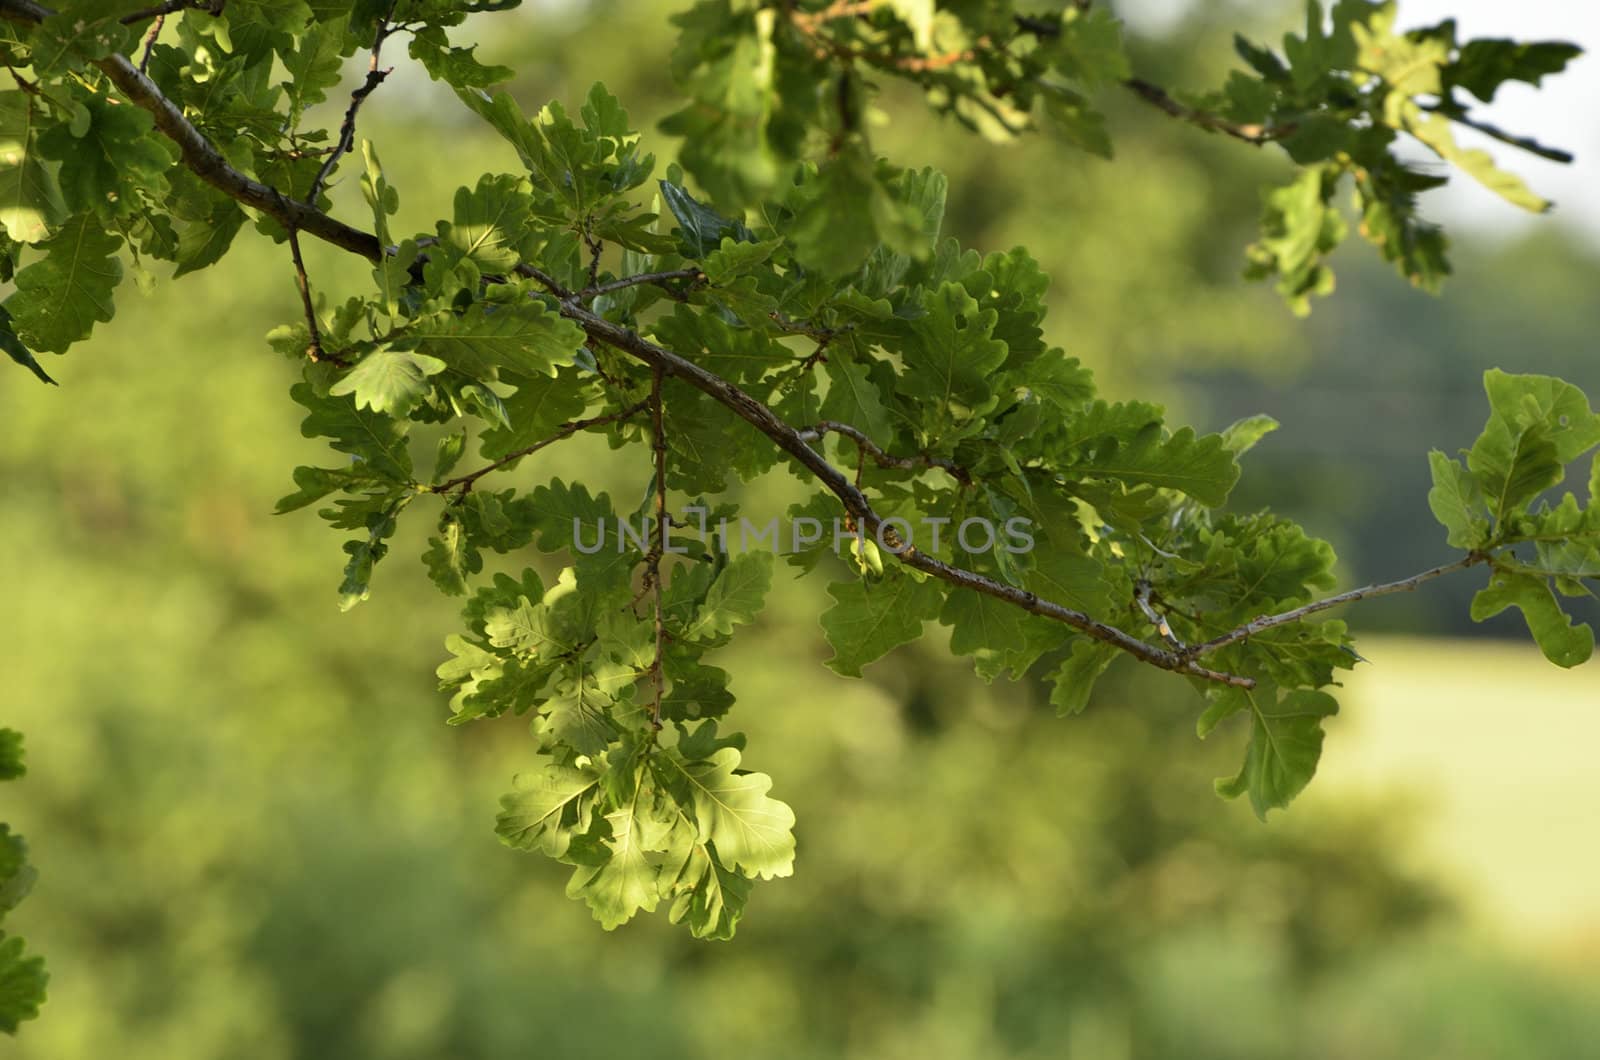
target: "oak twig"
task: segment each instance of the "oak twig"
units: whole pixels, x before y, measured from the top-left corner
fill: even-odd
[[[164,13],[157,16],[143,39],[141,57],[137,69],[142,73],[146,72],[156,42],[164,26],[166,16]]]
[[[1255,123],[1240,123],[1181,103],[1162,87],[1143,78],[1131,77],[1122,81],[1123,86],[1147,103],[1177,119],[1210,131],[1220,132],[1258,147],[1290,135],[1295,127],[1291,125],[1273,127]],[[1020,31],[1042,38],[1055,38],[1061,34],[1060,22],[1036,16],[1015,15],[1012,20]]]
[[[1201,656],[1273,628],[1299,621],[1313,614],[1359,600],[1402,592],[1413,591],[1421,585],[1440,576],[1490,561],[1490,553],[1474,550],[1461,560],[1435,567],[1407,578],[1361,587],[1274,615],[1259,617],[1229,632],[1186,650],[1185,654],[1191,657]]]
[[[586,429],[628,419],[645,409],[649,402],[641,401],[619,411],[603,415],[563,423],[553,434],[535,443],[511,453],[475,470],[430,487],[427,492],[442,494],[454,491],[464,494],[482,477]]]
[[[683,293],[667,285],[676,280],[687,280],[693,286],[705,282],[706,276],[699,268],[685,268],[632,275],[598,284],[592,284],[576,295],[581,301],[588,301],[606,294],[644,284],[652,284],[663,288],[670,295],[681,298]]]
[[[1287,137],[1295,131],[1296,125],[1271,126],[1255,123],[1240,123],[1181,103],[1160,86],[1140,78],[1130,78],[1123,81],[1123,85],[1141,99],[1173,117],[1209,131],[1220,132],[1255,146],[1260,146]]]
[[[380,69],[379,64],[382,45],[394,29],[391,21],[399,0],[391,0],[388,10],[378,22],[370,52],[368,69],[364,82],[352,92],[351,100],[342,122],[335,148],[324,161],[316,175],[305,198],[306,203],[314,206],[333,170],[344,155],[353,149],[357,114],[363,103],[389,75],[392,69]]]
[[[1134,600],[1136,605],[1166,643],[1181,655],[1189,650],[1173,632],[1167,618],[1154,608],[1152,601],[1153,591],[1149,581],[1142,578],[1137,582]]]
[[[861,492],[769,408],[728,381],[614,323],[587,310],[573,292],[535,265],[521,262],[514,271],[541,284],[560,300],[560,314],[580,325],[591,338],[677,378],[707,394],[758,429],[836,495],[866,533],[879,534],[882,521]],[[210,184],[241,203],[256,208],[287,226],[378,262],[386,250],[375,236],[339,222],[311,205],[293,199],[236,171],[146,76],[118,55],[97,63],[135,104],[154,114],[157,128],[179,145],[187,166]],[[1035,594],[953,566],[908,546],[895,553],[902,562],[955,586],[978,591],[1083,632],[1161,668],[1242,687],[1253,687],[1251,678],[1211,671],[1192,658],[1181,658],[1078,611],[1041,599]],[[0,0],[0,16],[36,22],[51,13],[28,0]],[[885,539],[899,540],[892,528],[886,528]],[[462,488],[461,482],[451,481],[450,488]]]
[[[863,432],[851,425],[833,421],[820,421],[810,427],[800,429],[797,433],[801,440],[808,443],[818,441],[827,433],[835,433],[849,438],[857,444],[863,454],[880,467],[903,470],[913,470],[937,468],[945,471],[965,486],[974,484],[969,472],[959,464],[948,459],[921,453],[911,456],[893,456],[882,449]]]
[[[306,352],[311,361],[318,362],[329,360],[322,346],[320,330],[317,320],[310,286],[301,250],[297,229],[291,225],[288,229],[288,239],[298,287],[308,331],[309,343]]]

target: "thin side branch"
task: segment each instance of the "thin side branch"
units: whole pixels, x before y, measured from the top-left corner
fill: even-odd
[[[295,269],[297,283],[309,336],[309,342],[306,352],[310,360],[317,362],[327,359],[322,346],[321,337],[306,269],[304,264],[297,230],[291,226],[288,230],[288,240]]]
[[[1151,584],[1141,577],[1136,586],[1135,603],[1145,617],[1161,636],[1164,641],[1180,654],[1187,652],[1187,648],[1173,632],[1167,618],[1156,610],[1152,602],[1153,592]]]
[[[518,450],[475,470],[430,487],[427,492],[443,494],[455,491],[464,494],[482,477],[516,462],[553,444],[589,428],[629,419],[646,408],[649,402],[641,401],[617,412],[563,423],[553,434],[531,445]]]
[[[812,30],[829,21],[869,14],[882,4],[882,0],[837,0],[827,8],[814,12],[792,11],[789,16],[797,24]]]
[[[353,149],[357,114],[363,103],[387,77],[392,69],[380,69],[379,65],[381,50],[384,42],[394,29],[391,20],[399,0],[392,0],[385,15],[379,20],[370,53],[368,70],[364,82],[353,91],[334,149],[324,161],[313,181],[305,199],[308,204],[315,204],[332,172],[344,154]]]
[[[164,26],[166,18],[164,13],[155,18],[144,38],[142,44],[141,58],[138,64],[138,70],[142,73],[146,72],[155,45]]]
[[[588,301],[606,294],[644,284],[650,284],[662,287],[670,295],[682,298],[682,292],[668,285],[674,281],[685,280],[692,286],[705,282],[705,274],[697,268],[679,269],[637,274],[590,286],[577,293],[579,300]]]
[[[1362,599],[1412,591],[1427,582],[1447,574],[1491,561],[1488,552],[1475,551],[1460,560],[1433,568],[1407,578],[1358,588],[1278,614],[1259,617],[1227,633],[1189,649],[1185,654],[1194,657],[1207,654],[1270,629],[1299,621],[1313,614]]]
[[[1254,123],[1238,123],[1209,112],[1200,110],[1181,103],[1160,86],[1140,78],[1129,78],[1121,83],[1128,89],[1145,102],[1177,119],[1210,131],[1222,133],[1255,146],[1261,146],[1289,135],[1294,131],[1294,125],[1270,126]]]
[[[1147,103],[1177,119],[1214,132],[1220,132],[1257,147],[1292,134],[1294,126],[1271,127],[1253,123],[1237,123],[1218,115],[1191,107],[1180,102],[1162,87],[1145,79],[1134,77],[1122,81],[1123,86]],[[1014,23],[1020,31],[1042,38],[1055,38],[1061,34],[1060,22],[1036,16],[1014,15]],[[1076,4],[1081,10],[1088,4]]]
[[[881,467],[902,470],[913,470],[937,468],[945,471],[965,486],[973,485],[970,473],[958,463],[944,458],[921,453],[909,457],[895,456],[887,453],[858,428],[848,424],[832,421],[820,421],[814,425],[797,431],[801,440],[808,443],[819,441],[825,434],[834,433],[847,437],[854,441],[865,456]]]

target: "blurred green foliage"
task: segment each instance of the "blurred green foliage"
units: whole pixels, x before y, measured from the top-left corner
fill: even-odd
[[[319,456],[282,394],[292,372],[261,339],[296,297],[280,255],[258,240],[213,269],[133,301],[43,389],[23,372],[0,373],[6,607],[4,722],[29,732],[31,775],[4,795],[6,818],[32,835],[43,880],[18,922],[52,959],[52,1000],[10,1052],[24,1060],[302,1058],[686,1057],[737,1051],[768,1057],[1448,1057],[1577,1056],[1600,1035],[1594,982],[1560,981],[1464,943],[1444,886],[1400,869],[1408,825],[1376,807],[1301,809],[1267,828],[1207,790],[1236,757],[1227,746],[1192,748],[1194,707],[1130,674],[1105,687],[1084,718],[1056,720],[1036,687],[984,687],[933,644],[880,663],[867,683],[838,680],[821,665],[821,586],[781,580],[756,632],[725,653],[755,746],[782,760],[787,795],[802,820],[797,877],[771,886],[734,944],[707,948],[653,918],[606,936],[561,892],[561,867],[499,848],[485,822],[528,747],[514,725],[448,730],[432,672],[453,616],[413,565],[383,572],[367,609],[341,616],[326,583],[339,543],[310,517],[268,515],[289,466]],[[907,108],[894,125],[901,161],[951,171],[953,228],[966,241],[992,250],[1026,237],[1055,283],[1054,337],[1117,382],[1216,363],[1271,377],[1308,347],[1268,296],[1233,279],[1254,211],[1252,156],[1186,130],[1140,125],[1122,135],[1116,167],[1075,157],[1043,138],[980,151]],[[638,110],[665,98],[663,4],[536,5],[518,34],[491,41],[483,56],[533,71],[518,93],[532,102],[604,79]],[[416,228],[497,145],[430,106],[430,84],[398,75],[366,119]],[[575,443],[520,470],[527,483],[580,473],[594,490],[632,482],[601,447]],[[306,248],[330,295],[366,281],[355,264]],[[777,507],[796,491],[780,471],[751,500]],[[1405,332],[1393,313],[1358,311],[1374,335]],[[419,556],[426,528],[410,527],[393,547]],[[334,192],[347,209],[360,207],[353,185]]]

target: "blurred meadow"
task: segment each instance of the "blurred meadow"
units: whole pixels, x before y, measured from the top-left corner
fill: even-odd
[[[30,773],[6,791],[0,815],[28,837],[41,880],[13,923],[51,966],[50,1002],[3,1054],[27,1060],[484,1060],[736,1054],[773,1058],[1481,1058],[1594,1056],[1600,1030],[1600,667],[1557,672],[1509,625],[1465,622],[1474,575],[1350,612],[1363,651],[1308,795],[1267,823],[1211,794],[1211,778],[1234,771],[1246,734],[1231,724],[1196,740],[1197,700],[1180,679],[1119,665],[1082,718],[1059,720],[1032,683],[985,685],[947,652],[939,629],[849,682],[830,673],[817,623],[826,579],[779,578],[762,621],[724,653],[753,757],[800,819],[797,875],[761,889],[732,943],[696,943],[657,914],[607,934],[562,893],[565,868],[500,846],[491,831],[498,798],[532,750],[515,717],[452,729],[433,673],[456,615],[419,568],[429,519],[405,522],[367,603],[344,615],[336,607],[341,538],[308,513],[270,515],[293,466],[320,458],[285,390],[297,373],[262,338],[299,311],[287,253],[247,228],[222,266],[119,296],[118,315],[84,348],[46,365],[61,388],[0,371],[0,536],[8,628],[0,643],[0,722],[27,734]],[[1427,448],[1466,445],[1485,417],[1477,379],[1486,366],[1561,374],[1600,399],[1600,254],[1549,220],[1512,238],[1459,243],[1456,280],[1438,300],[1408,289],[1362,244],[1343,257],[1339,293],[1302,322],[1238,276],[1263,184],[1283,174],[1273,158],[1114,102],[1118,160],[1102,164],[1041,136],[997,147],[929,119],[915,99],[887,92],[879,152],[950,173],[949,232],[984,250],[1027,244],[1053,279],[1049,338],[1094,366],[1110,397],[1157,394],[1202,429],[1262,410],[1285,423],[1250,456],[1235,505],[1280,507],[1335,543],[1347,585],[1415,572],[1446,551],[1425,504]],[[609,84],[664,166],[675,144],[650,130],[675,99],[666,71],[671,3],[539,3],[490,21],[482,55],[515,68],[524,107]],[[361,119],[402,199],[396,231],[429,230],[458,184],[516,159],[404,60]],[[1136,42],[1138,61],[1173,85],[1206,85],[1226,61],[1236,11],[1209,22],[1202,9],[1165,38]],[[581,438],[522,464],[519,482],[575,477],[631,499],[647,480],[642,458]],[[308,268],[331,302],[369,282],[357,263],[308,245]],[[743,488],[753,507],[780,512],[798,486],[784,470]],[[349,176],[336,195],[350,217],[365,213]]]

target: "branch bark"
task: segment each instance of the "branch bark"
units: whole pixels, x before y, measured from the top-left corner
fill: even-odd
[[[306,204],[293,201],[277,189],[257,181],[234,169],[225,158],[137,66],[123,55],[113,55],[93,62],[132,103],[151,114],[159,131],[179,147],[183,163],[195,175],[238,202],[267,214],[288,228],[298,230],[376,262],[382,259],[385,249],[374,235],[352,227]],[[33,27],[56,13],[32,0],[0,0],[0,20]]]

